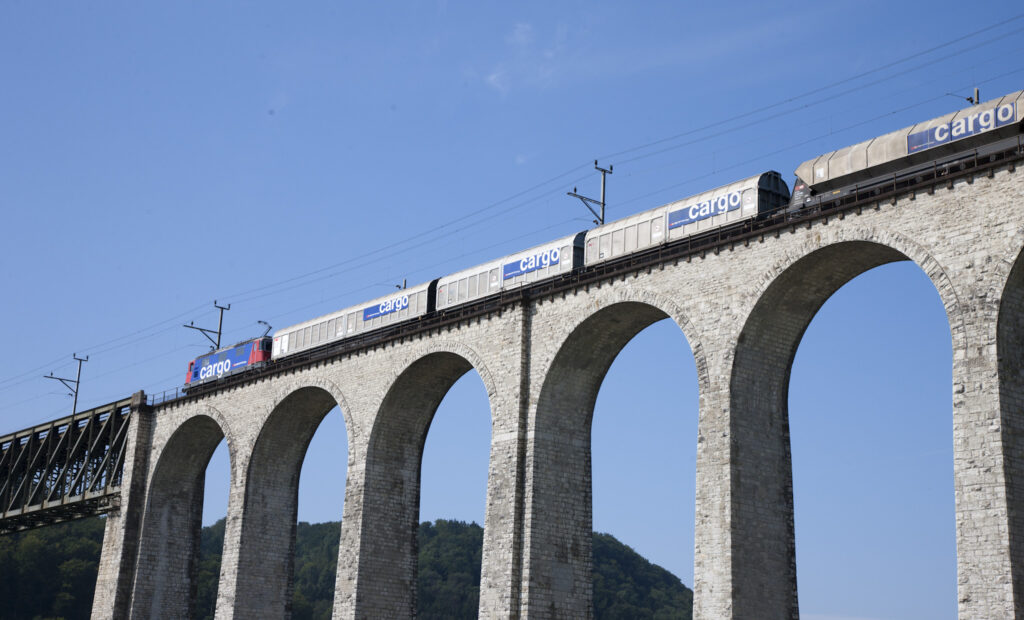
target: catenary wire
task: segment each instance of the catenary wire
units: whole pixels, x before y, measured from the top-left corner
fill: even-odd
[[[863,72],[802,93],[785,100],[767,105],[738,115],[734,117],[705,125],[699,128],[690,130],[643,144],[605,155],[598,159],[610,159],[641,150],[722,125],[740,118],[752,116],[798,100],[862,78],[923,56],[1012,22],[1024,18],[1024,14],[1018,14],[1014,16],[957,38],[945,42],[928,49],[910,55]]]
[[[634,152],[681,137],[697,133],[758,114],[896,66],[1023,18],[1024,14],[1019,14],[1005,20],[883,65],[822,87],[815,88],[777,103],[767,105],[725,120],[707,124],[702,127],[600,157],[598,159],[609,159],[625,153]],[[574,167],[517,193],[440,225],[364,254],[358,258],[376,256],[385,252],[394,252],[395,247],[416,240],[477,216],[553,183],[579,170],[588,168],[589,163]],[[254,292],[260,292],[348,264],[357,259],[352,258],[269,284],[240,292],[226,298],[241,297]],[[621,165],[677,148],[746,128],[755,123],[748,123],[709,135],[700,139],[617,162]],[[761,122],[796,112],[833,100],[856,90],[862,90],[866,87],[861,85],[798,107],[787,112],[773,115],[759,120]],[[940,58],[945,59],[988,44],[1024,30],[1023,28],[1009,32]],[[928,66],[920,65],[870,83],[866,86],[873,86]],[[446,237],[450,234],[433,238],[431,243]],[[569,184],[589,178],[583,175]],[[477,223],[494,219],[490,216]],[[419,243],[415,247],[422,247],[425,243]],[[456,232],[465,231],[465,226]]]
[[[925,50],[861,73],[850,78],[808,91],[777,103],[771,104],[729,119],[708,124],[702,127],[610,154],[601,158],[607,159],[620,155],[638,151],[671,141],[678,138],[733,122],[738,118],[744,118],[777,108],[811,94],[819,93],[854,79],[859,79],[926,55],[1011,22],[1021,19],[1024,13],[1001,21],[998,23],[959,37]],[[395,246],[410,242],[458,223],[466,221],[492,210],[512,200],[529,194],[589,166],[585,164],[573,168],[505,198],[433,228],[411,236],[406,239],[371,252],[362,256],[376,255],[385,251],[393,251]],[[298,276],[238,293],[235,295],[244,295],[273,288],[302,278],[321,273],[351,262],[356,259],[349,259],[335,264],[326,266]],[[149,327],[104,342],[93,346],[101,346],[121,341],[146,332],[151,329],[187,315],[205,307],[205,305],[200,305],[171,319],[164,320]],[[59,358],[53,362],[42,365],[32,370],[0,380],[0,392],[8,384],[22,377],[33,374],[63,359]],[[671,147],[628,159],[624,163],[628,163],[679,147]],[[490,220],[502,214],[498,213],[456,231],[461,232],[467,227]],[[815,104],[807,104],[786,113],[803,110]],[[901,75],[914,70],[920,69],[923,65],[896,74]],[[727,132],[718,132],[704,138],[716,137]],[[1003,38],[1020,31],[1016,30],[996,38]],[[894,77],[890,76],[871,83],[876,84]],[[818,103],[836,98],[832,96],[818,101]],[[748,126],[743,125],[729,131],[735,131]],[[988,42],[984,42],[968,49],[974,49]],[[416,248],[421,247],[426,244],[421,242]],[[14,383],[14,385],[21,385],[25,381]],[[774,118],[779,115],[774,115],[768,118]],[[83,348],[80,350],[88,350],[91,348]],[[138,338],[128,343],[138,341]],[[588,177],[580,177],[581,180]]]

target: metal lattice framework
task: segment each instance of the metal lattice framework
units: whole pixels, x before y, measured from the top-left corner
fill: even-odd
[[[117,506],[125,456],[125,446],[132,402],[129,398],[15,433],[0,438],[0,534],[46,525],[62,521],[105,513]]]

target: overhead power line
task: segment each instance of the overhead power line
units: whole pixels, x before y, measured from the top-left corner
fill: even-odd
[[[73,397],[73,402],[72,417],[77,413],[77,404],[79,392],[79,388],[81,381],[81,373],[82,363],[89,360],[89,356],[80,359],[77,354],[73,354],[73,358],[78,364],[76,379],[63,378],[54,376],[53,372],[43,378],[57,380],[70,390]]]
[[[610,159],[641,150],[680,138],[705,131],[765,112],[885,70],[939,50],[1024,18],[1022,13],[986,27],[874,68],[768,105],[693,129],[603,156],[598,159]],[[584,163],[507,197],[399,241],[366,253],[357,258],[348,259],[263,286],[236,293],[232,298],[239,298],[255,292],[263,292],[276,286],[291,284],[295,281],[343,266],[357,260],[379,255],[386,252],[392,253],[395,247],[432,235],[434,240],[443,238],[433,234],[493,210],[507,203],[551,184],[587,167]],[[842,97],[855,90],[864,90],[864,85],[801,106],[784,114],[789,114]],[[695,143],[691,141],[681,145],[624,160],[620,164],[631,162]],[[716,137],[751,126],[752,122],[706,136],[700,140]],[[973,49],[1019,32],[1022,28],[983,42],[969,49]],[[928,65],[921,65],[867,85],[871,86]],[[760,122],[777,118],[783,114],[777,114],[760,120]],[[962,54],[962,49],[955,54]]]
[[[787,145],[787,146],[740,161],[726,167],[679,182],[639,195],[617,203],[616,208],[620,208],[624,206],[656,195],[668,190],[683,186],[698,180],[719,174],[724,171],[739,168],[760,160],[768,158],[811,143],[834,134],[844,132],[921,106],[942,99],[945,95],[937,95],[900,108],[891,110],[881,115],[866,119],[832,130],[827,134],[818,134]],[[1011,71],[974,83],[978,85],[983,85],[990,82],[1024,72],[1024,68],[1017,68]]]
[[[213,330],[195,326],[193,321],[183,327],[199,331],[212,343],[211,350],[215,351],[221,348],[221,337],[222,333],[224,312],[231,309],[231,304],[224,306],[220,306],[215,299],[213,304],[215,308],[219,310],[219,320],[217,329]],[[216,338],[212,337],[215,333]]]
[[[887,112],[837,129],[831,130],[830,134],[824,134],[816,135],[763,154],[750,158],[714,172],[695,176],[687,179],[619,202],[615,208],[621,208],[626,205],[645,199],[671,189],[713,176],[724,171],[744,166],[759,160],[774,156],[820,139],[832,134],[841,132],[880,120],[884,118],[916,108],[943,98],[943,95],[938,95]],[[315,307],[322,304],[326,301],[345,298],[360,292],[368,290],[386,283],[382,281],[355,289],[350,289],[327,299],[293,308],[275,315],[271,318],[286,318],[289,314]],[[464,253],[459,256],[428,265],[421,265],[418,272],[428,272],[447,265],[459,259],[494,246],[488,245]],[[568,219],[546,227],[520,235],[505,242],[534,237],[539,233],[571,223],[574,219]],[[1014,70],[1005,72],[971,84],[982,85],[1023,72],[1024,68],[1018,68]],[[137,364],[132,364],[116,368],[95,377],[100,378],[118,373],[130,368],[137,366]],[[191,347],[183,346],[150,358],[144,361],[151,361],[168,356],[178,351]],[[329,274],[315,280],[290,287],[288,290],[310,284],[340,274]],[[39,395],[14,404],[19,404],[36,400],[47,395]],[[246,327],[240,327],[230,332],[241,336]],[[177,327],[172,327],[156,333],[161,333]],[[530,201],[511,207],[516,208]],[[971,85],[965,85],[959,88],[966,88]],[[423,244],[418,244],[413,249]],[[494,216],[502,215],[499,213]]]
[[[852,87],[825,97],[820,98],[791,109],[782,111],[763,117],[759,117],[753,120],[684,142],[619,161],[621,165],[644,159],[686,146],[690,146],[707,140],[711,138],[718,137],[757,125],[820,105],[863,90],[868,86],[874,86],[929,66],[938,61],[949,59],[962,54],[964,50],[959,50],[952,53],[913,67],[873,81],[866,84]],[[741,115],[675,136],[681,137],[702,131],[713,126],[720,126],[726,123],[732,122],[739,118],[750,118],[750,113]],[[995,38],[980,43],[969,49],[974,49],[1024,31],[1023,27]],[[779,106],[773,105],[763,109],[772,109]],[[669,140],[660,140],[659,145]]]
[[[421,247],[447,235],[434,234],[489,213],[510,202],[541,190],[587,167],[585,163],[569,169],[500,200],[491,203],[441,224],[367,253],[272,283],[236,293],[232,298],[243,297],[259,293],[256,297],[262,297],[281,287],[288,285],[287,290],[294,287],[297,281],[313,277],[350,264],[360,259],[379,255],[385,252],[394,253],[395,248],[428,237],[429,241],[418,243],[414,247]],[[765,106],[693,129],[612,153],[603,157],[607,159],[638,152],[688,136],[733,123],[740,119],[753,117],[808,97],[889,69],[991,31],[1024,18],[1024,13],[1002,19],[996,23],[874,68]],[[103,346],[120,343],[116,346],[127,346],[139,340],[138,336],[182,317],[203,306],[199,306],[174,317],[97,345]],[[52,363],[0,380],[0,390],[26,382],[17,380],[34,374]],[[653,156],[678,147],[673,147],[627,159],[620,164]],[[973,49],[1021,31],[1014,30],[966,49]],[[701,138],[708,139],[744,128],[747,124]],[[500,212],[477,222],[469,223],[466,227],[478,225],[501,214]],[[890,76],[860,87],[860,90],[894,77]],[[530,205],[541,197],[536,195],[518,206]],[[817,100],[818,104],[839,97],[841,93]],[[897,76],[916,70],[928,65],[920,65],[901,72]],[[805,109],[814,104],[806,104],[796,109],[781,114],[786,114]],[[778,118],[779,114],[768,118]]]
[[[598,160],[594,160],[594,168],[601,173],[601,194],[600,201],[578,194],[575,186],[572,192],[567,192],[568,195],[578,198],[583,204],[597,219],[593,220],[594,224],[601,225],[605,224],[606,190],[606,176],[613,173],[613,168],[610,164],[607,170],[598,166]],[[600,207],[600,213],[596,212],[592,206],[592,204]]]
[[[617,158],[630,153],[648,148],[683,137],[720,126],[739,119],[750,117],[828,90],[888,69],[939,50],[1021,19],[1024,18],[1024,12],[983,28],[932,47],[852,76],[847,77],[810,90],[781,101],[766,105],[732,117],[718,121],[693,129],[602,156],[605,159]]]

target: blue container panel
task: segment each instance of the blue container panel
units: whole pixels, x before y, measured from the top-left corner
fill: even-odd
[[[239,371],[247,367],[252,356],[253,348],[259,341],[251,341],[229,349],[216,352],[198,358],[193,367],[191,382],[194,383],[216,378]]]

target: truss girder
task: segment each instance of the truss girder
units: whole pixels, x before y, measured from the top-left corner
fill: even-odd
[[[132,403],[129,398],[8,435],[0,437],[0,534],[65,520],[104,513],[116,507],[121,484],[126,439]]]

